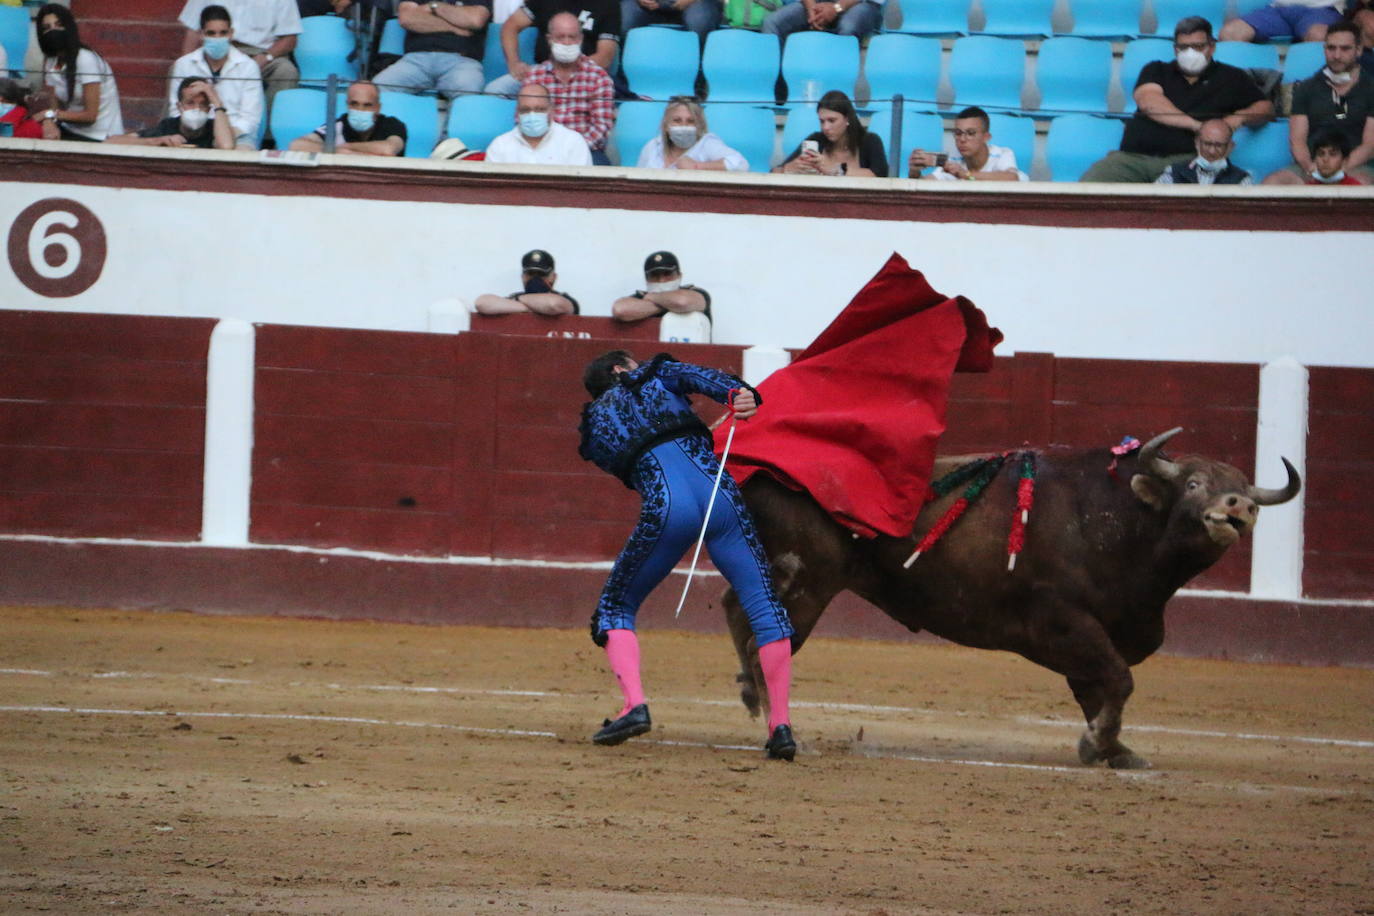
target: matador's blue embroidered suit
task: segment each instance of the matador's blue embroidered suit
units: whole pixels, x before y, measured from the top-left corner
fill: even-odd
[[[651,590],[662,581],[698,537],[719,464],[713,451],[711,434],[689,405],[688,396],[695,392],[727,404],[731,389],[748,388],[741,380],[714,369],[678,362],[662,353],[648,363],[617,377],[619,382],[584,407],[579,454],[615,476],[642,496],[640,521],[616,561],[592,619],[592,637],[604,647],[606,630],[634,628],[636,612]],[[727,473],[723,475],[705,538],[713,562],[733,587],[747,615],[759,646],[792,636],[793,628],[773,589],[766,556],[735,481]]]

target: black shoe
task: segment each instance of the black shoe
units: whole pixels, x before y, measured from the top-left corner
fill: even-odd
[[[797,747],[789,725],[783,724],[775,728],[765,745],[765,750],[769,759],[776,759],[790,761],[794,759]]]
[[[593,742],[600,745],[617,745],[633,737],[649,732],[652,726],[647,704],[638,704],[624,715],[613,721],[609,719],[604,720],[603,726],[592,738]]]

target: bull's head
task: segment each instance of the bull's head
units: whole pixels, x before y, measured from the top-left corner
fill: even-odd
[[[1199,520],[1213,543],[1223,549],[1232,545],[1255,525],[1260,506],[1281,504],[1294,498],[1301,489],[1301,478],[1287,458],[1282,459],[1288,474],[1287,485],[1279,490],[1253,486],[1242,473],[1230,465],[1198,457],[1187,457],[1176,462],[1163,457],[1160,452],[1164,444],[1182,429],[1177,427],[1150,440],[1140,451],[1138,464],[1139,470],[1131,479],[1131,489],[1140,500],[1158,510]]]

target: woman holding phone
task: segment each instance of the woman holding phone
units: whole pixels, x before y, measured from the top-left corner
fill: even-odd
[[[774,172],[793,174],[814,174],[856,177],[888,177],[888,165],[882,141],[863,127],[849,97],[841,91],[831,91],[824,94],[818,103],[817,114],[820,130],[807,137]]]

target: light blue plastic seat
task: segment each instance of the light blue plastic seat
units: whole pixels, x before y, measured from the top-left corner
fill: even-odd
[[[1244,69],[1262,69],[1281,70],[1278,47],[1272,44],[1257,44],[1248,42],[1228,41],[1217,42],[1214,60]]]
[[[806,137],[820,130],[815,106],[799,105],[789,111],[783,130],[781,152],[782,160],[786,160],[799,146]]]
[[[954,88],[956,109],[973,105],[1011,110],[1021,110],[1021,93],[1025,75],[1025,45],[1017,39],[978,35],[955,40],[950,60],[950,80]]]
[[[32,11],[26,7],[18,7],[0,6],[0,46],[4,47],[7,58],[7,65],[10,70],[22,70],[29,43]],[[4,72],[0,76],[8,77],[10,73]]]
[[[414,158],[428,157],[438,141],[438,114],[436,97],[426,95],[416,95],[400,92],[381,92],[381,107],[384,114],[400,119],[407,127],[407,140],[404,156]]]
[[[938,110],[937,95],[941,73],[942,50],[940,39],[897,33],[880,33],[870,39],[864,62],[864,71],[870,87],[870,106],[876,108],[883,102],[889,102],[896,94],[901,94],[907,104],[929,113]]]
[[[1103,39],[1129,39],[1140,35],[1141,3],[1136,0],[1071,0],[1070,6],[1073,23],[1072,36]]]
[[[1041,38],[1054,34],[1051,21],[1055,0],[981,0],[985,16],[985,26],[976,34],[1010,37]]]
[[[1287,119],[1277,119],[1257,128],[1242,127],[1234,134],[1235,148],[1230,158],[1234,164],[1251,172],[1254,181],[1258,184],[1269,174],[1290,165],[1292,161]]]
[[[488,27],[483,59],[484,79],[489,82],[507,73],[505,57],[500,42],[500,26],[494,24]],[[534,64],[534,50],[538,30],[533,27],[527,27],[518,34],[518,57],[527,64]]]
[[[693,95],[696,76],[700,65],[700,43],[696,34],[685,30],[645,27],[630,29],[625,38],[622,66],[631,90],[636,94],[653,99],[665,99],[677,95]]]
[[[1030,118],[996,113],[990,115],[991,144],[1010,148],[1014,152],[1018,168],[1029,175],[1032,170],[1035,147],[1035,121]]]
[[[1077,37],[1054,37],[1041,44],[1038,57],[1036,80],[1041,92],[1040,110],[1047,115],[1062,112],[1084,112],[1105,113],[1108,108],[1108,96],[1112,73],[1112,51],[1110,43]]]
[[[1324,42],[1301,42],[1289,45],[1283,64],[1283,82],[1296,82],[1311,77],[1325,66]]]
[[[776,133],[775,116],[772,110],[743,104],[731,103],[713,103],[705,106],[708,129],[722,139],[727,145],[741,153],[747,159],[751,172],[767,172],[771,169]]]
[[[1075,182],[1094,163],[1119,147],[1125,124],[1119,119],[1097,117],[1081,114],[1071,114],[1055,119],[1050,126],[1045,149],[1046,162],[1054,182]]]
[[[378,54],[385,54],[404,55],[405,30],[397,19],[392,19],[387,21],[383,27],[382,35],[378,47]]]
[[[1270,0],[1236,0],[1237,11],[1237,16],[1244,16],[1269,4]]]
[[[295,88],[277,92],[270,113],[270,123],[272,135],[276,140],[279,148],[285,149],[291,141],[315,130],[325,123],[327,112],[327,93],[315,88]],[[343,94],[339,93],[336,105],[336,118],[346,110]]]
[[[807,80],[815,80],[819,87],[817,99],[827,91],[838,90],[853,98],[860,67],[859,43],[856,36],[844,36],[822,31],[803,31],[789,36],[782,54],[782,75],[787,84],[789,99],[793,102],[801,100]]]
[[[1172,40],[1175,27],[1180,20],[1194,16],[1201,16],[1210,22],[1214,35],[1219,33],[1224,22],[1228,0],[1152,0],[1157,21],[1154,35]]]
[[[968,34],[968,14],[971,0],[899,0],[901,12],[901,28],[894,30],[905,34],[937,36],[960,36]]]
[[[516,105],[516,99],[492,95],[471,94],[457,96],[450,104],[446,133],[448,137],[461,139],[472,150],[485,150],[495,138],[513,128]]]
[[[770,104],[774,101],[775,87],[781,64],[781,47],[776,36],[743,29],[716,29],[707,36],[702,58],[702,70],[705,76],[711,101],[751,101]]]
[[[1124,114],[1133,114],[1137,107],[1133,97],[1133,91],[1141,71],[1146,64],[1153,61],[1170,61],[1174,59],[1174,48],[1171,40],[1152,38],[1140,38],[1127,43],[1121,60],[1120,83],[1125,96]]]
[[[868,130],[878,136],[886,149],[890,177],[908,177],[908,160],[912,151],[916,149],[938,152],[944,150],[944,123],[942,117],[919,108],[904,106],[900,141],[894,148],[891,140],[893,108],[889,107],[875,112],[868,125]]]
[[[334,16],[310,16],[300,20],[302,29],[293,53],[303,83],[323,83],[332,73],[346,82],[356,79],[358,70],[356,60],[348,60],[356,48],[355,36],[346,19]]]
[[[659,132],[665,108],[664,103],[653,101],[625,101],[618,106],[616,121],[612,134],[618,152],[620,165],[634,167],[637,163],[643,146]],[[689,36],[696,40],[694,33],[684,32]],[[671,30],[661,29],[665,34]]]

